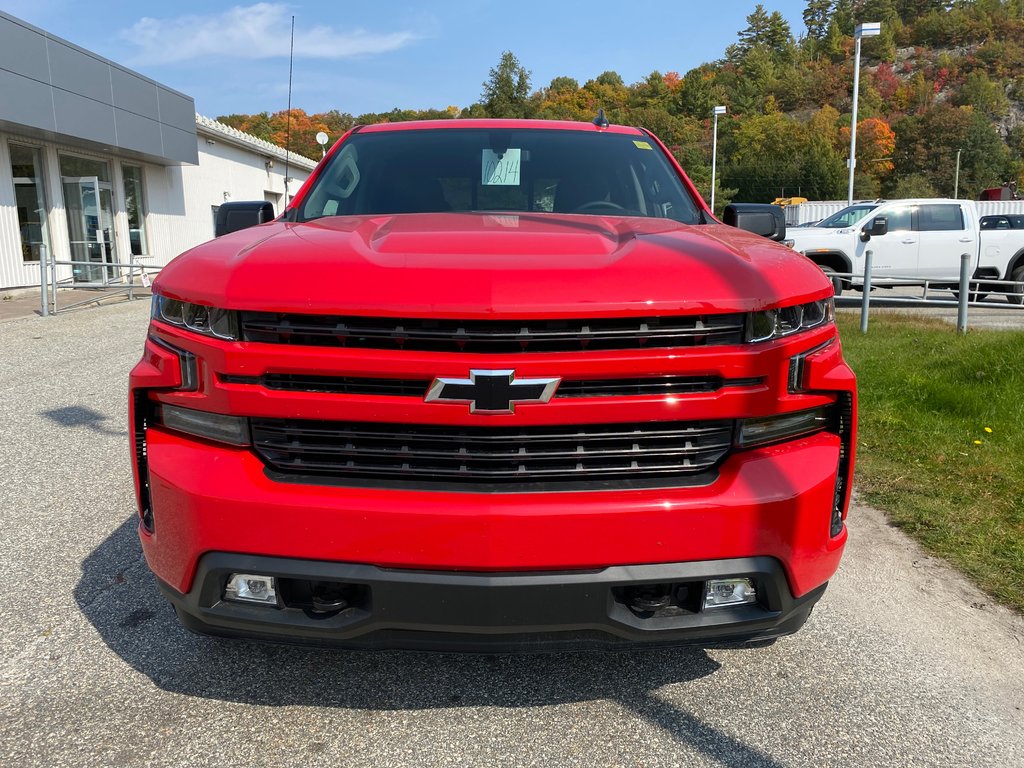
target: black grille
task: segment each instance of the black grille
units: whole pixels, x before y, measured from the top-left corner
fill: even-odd
[[[716,392],[723,387],[753,386],[763,383],[763,378],[729,379],[713,376],[663,376],[615,379],[565,380],[560,383],[555,396],[559,398],[644,396]],[[223,382],[234,384],[259,385],[275,390],[356,395],[425,397],[431,379],[392,379],[296,374],[270,373],[262,376],[224,375],[220,377]]]
[[[691,347],[737,344],[742,341],[745,321],[744,314],[631,318],[548,320],[459,320],[404,318],[379,318],[251,312],[240,312],[243,339],[247,341],[310,346],[477,353],[503,353]]]
[[[691,377],[687,376],[665,376],[661,377],[643,377],[623,379],[591,380],[578,380],[562,381],[556,392],[556,397],[614,397],[704,393],[714,392],[724,387],[734,387],[753,386],[763,383],[764,378],[728,379],[712,376]]]
[[[254,448],[271,469],[288,475],[345,480],[384,480],[427,487],[449,484],[483,484],[511,486],[540,483],[557,484],[600,480],[594,488],[652,478],[683,479],[711,471],[727,455],[732,442],[733,420],[502,428],[264,419],[251,419]]]
[[[409,396],[423,398],[431,382],[431,379],[392,379],[271,373],[262,376],[222,375],[220,379],[226,383],[261,385],[267,388],[276,390],[323,393],[361,395]]]

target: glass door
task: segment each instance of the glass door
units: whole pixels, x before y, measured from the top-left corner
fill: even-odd
[[[107,283],[116,278],[116,267],[91,266],[109,264],[116,261],[114,254],[112,192],[109,183],[102,182],[96,177],[62,177],[72,259],[76,262],[89,262],[73,264],[74,282]]]
[[[74,282],[105,285],[118,278],[120,269],[112,265],[118,261],[114,236],[113,196],[108,163],[101,161],[61,154],[62,182],[72,261],[77,262],[72,269]]]

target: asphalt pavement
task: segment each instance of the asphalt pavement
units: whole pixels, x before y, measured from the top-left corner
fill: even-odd
[[[159,595],[142,558],[135,532],[126,419],[126,376],[140,354],[147,318],[146,301],[0,323],[0,733],[0,766],[477,766],[1024,766],[1024,624],[886,524],[880,512],[857,505],[850,515],[851,540],[840,570],[803,631],[766,648],[497,656],[320,650],[201,638],[183,630]]]

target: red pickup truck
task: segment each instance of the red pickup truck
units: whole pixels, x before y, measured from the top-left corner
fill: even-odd
[[[279,218],[214,239],[176,258],[155,280],[152,317],[142,360],[130,374],[130,404],[140,536],[147,561],[185,626],[203,633],[354,646],[498,651],[767,640],[799,629],[836,569],[843,549],[855,443],[855,377],[843,360],[834,320],[831,282],[813,262],[774,241],[786,236],[779,208],[735,205],[719,223],[669,152],[649,131],[604,123],[463,120],[359,126],[340,139]],[[268,217],[261,203],[221,210],[225,230]]]

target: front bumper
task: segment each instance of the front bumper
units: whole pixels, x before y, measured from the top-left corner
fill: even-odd
[[[837,568],[847,536],[845,528],[833,538],[829,529],[841,440],[834,434],[822,433],[788,443],[736,453],[723,464],[715,482],[699,487],[516,494],[483,494],[321,486],[277,482],[268,476],[261,461],[249,449],[218,446],[152,427],[147,440],[149,485],[155,526],[152,532],[140,527],[143,549],[154,575],[181,593],[191,593],[200,558],[209,552],[230,552],[290,559],[373,565],[390,569],[503,573],[594,570],[625,564],[680,563],[768,556],[782,563],[792,593],[800,597],[827,581]]]
[[[203,556],[191,591],[183,595],[161,581],[161,587],[187,628],[199,633],[361,648],[396,648],[480,652],[518,652],[536,650],[592,649],[652,645],[705,644],[765,640],[797,631],[825,589],[825,584],[798,599],[792,598],[781,563],[765,557],[713,561],[612,567],[594,570],[547,573],[488,574],[384,569],[374,566],[219,553]],[[240,572],[277,576],[279,585],[326,583],[356,590],[348,608],[332,612],[316,612],[292,590],[282,589],[278,607],[229,602],[221,599],[229,574]],[[700,610],[700,598],[707,578],[749,577],[756,583],[758,604]],[[666,612],[638,612],[628,606],[629,590],[648,585],[684,585],[690,597]]]

